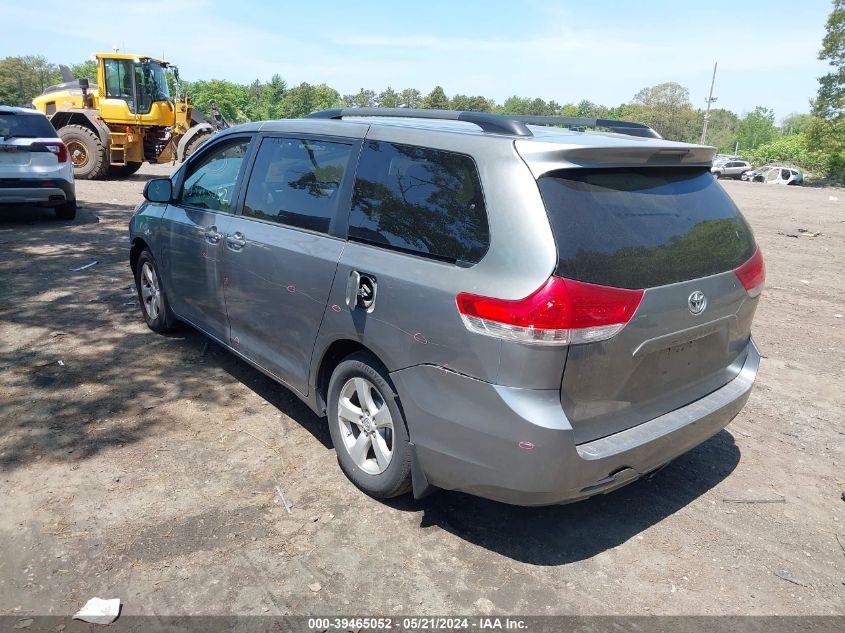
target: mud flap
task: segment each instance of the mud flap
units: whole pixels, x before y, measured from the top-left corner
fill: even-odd
[[[417,455],[415,443],[409,442],[412,458],[411,465],[412,487],[414,499],[418,500],[428,496],[437,491],[437,487],[430,484],[419,462]]]

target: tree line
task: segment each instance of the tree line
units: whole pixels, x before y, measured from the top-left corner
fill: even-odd
[[[575,103],[562,103],[536,98],[511,96],[502,103],[480,95],[457,94],[450,96],[438,85],[426,94],[415,88],[373,90],[364,88],[353,94],[343,94],[323,83],[290,85],[277,73],[267,81],[256,80],[249,84],[241,84],[221,79],[182,81],[178,90],[190,97],[197,108],[207,113],[212,100],[230,122],[302,117],[316,110],[341,107],[403,107],[481,111],[505,114],[625,119],[647,124],[667,139],[695,143],[700,142],[705,113],[690,103],[689,89],[673,81],[641,89],[626,103],[611,108],[585,99]],[[817,174],[845,180],[845,0],[833,0],[834,9],[829,18],[820,58],[829,61],[834,71],[820,79],[819,93],[811,103],[812,112],[791,114],[776,124],[773,110],[761,105],[742,115],[720,108],[711,110],[706,143],[717,147],[721,153],[738,154],[756,163],[787,162]],[[27,105],[47,87],[62,81],[58,67],[40,56],[22,56],[0,59],[0,104]],[[92,60],[71,66],[74,76],[96,81],[96,65]],[[172,95],[176,86],[170,76]]]

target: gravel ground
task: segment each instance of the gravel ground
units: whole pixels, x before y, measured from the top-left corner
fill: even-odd
[[[122,598],[124,614],[805,614],[845,614],[845,438],[842,425],[845,305],[845,191],[731,182],[723,184],[750,219],[767,258],[768,284],[755,320],[755,336],[765,356],[750,403],[730,427],[654,476],[611,494],[563,507],[524,510],[445,491],[423,500],[374,501],[357,491],[337,468],[326,425],[288,392],[190,329],[162,337],[146,329],[136,305],[127,258],[127,222],[147,177],[168,172],[165,166],[147,166],[129,181],[79,182],[80,212],[75,222],[56,222],[49,210],[0,210],[0,552],[0,614],[69,614],[93,596]],[[274,488],[278,483],[294,506],[290,515],[279,505]],[[725,500],[776,500],[768,503],[734,503]],[[98,265],[79,271],[69,270],[97,260]]]

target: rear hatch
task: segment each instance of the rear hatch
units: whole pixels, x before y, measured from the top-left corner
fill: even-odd
[[[50,122],[43,115],[0,110],[0,179],[34,178],[56,169],[61,154],[67,160],[66,150]]]
[[[561,403],[575,430],[577,444],[616,433],[683,406],[718,389],[737,375],[746,357],[758,289],[750,293],[734,271],[758,253],[754,238],[743,216],[705,166],[570,168],[543,173],[537,180],[557,243],[558,257],[556,276],[608,287],[645,290],[635,314],[623,329],[607,340],[570,346],[561,384]]]

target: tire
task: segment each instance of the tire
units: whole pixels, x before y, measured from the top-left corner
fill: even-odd
[[[107,173],[109,166],[106,147],[102,144],[98,136],[91,129],[78,125],[68,125],[59,130],[59,136],[68,148],[68,152],[73,166],[74,178],[86,180],[101,178]]]
[[[721,172],[715,171],[717,172],[713,172],[714,177],[718,180],[719,179],[721,178]]]
[[[359,352],[344,359],[334,370],[328,386],[328,420],[332,439],[341,469],[355,485],[370,496],[378,498],[391,498],[407,493],[411,488],[411,452],[406,424],[399,405],[398,397],[383,365],[371,353]],[[343,399],[347,417],[343,420],[339,414],[339,405]],[[389,458],[385,467],[385,449],[389,450]],[[360,397],[361,393],[369,393],[369,399]],[[370,415],[360,415],[366,407]]]
[[[108,177],[113,178],[125,178],[130,176],[139,170],[143,163],[139,162],[130,162],[123,166],[109,166],[108,171]]]
[[[214,135],[212,134],[208,133],[198,135],[189,141],[185,148],[182,160],[183,162],[189,158],[194,153],[207,141]]]
[[[176,329],[177,321],[171,309],[154,259],[149,249],[145,249],[140,255],[136,265],[135,276],[136,290],[143,317],[149,328],[158,333],[164,333]]]
[[[54,210],[57,219],[62,220],[74,220],[77,212],[77,204],[75,200],[69,201],[55,207]]]

